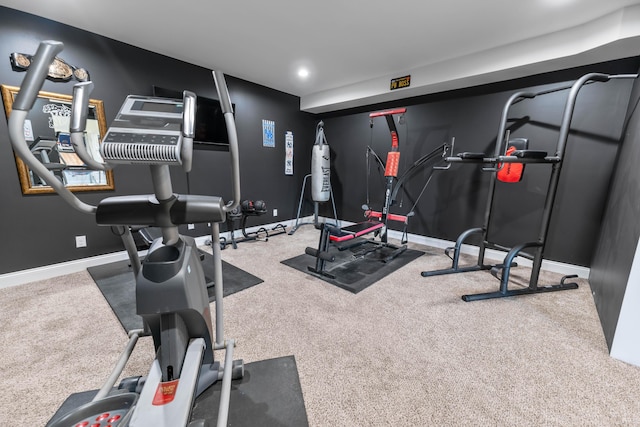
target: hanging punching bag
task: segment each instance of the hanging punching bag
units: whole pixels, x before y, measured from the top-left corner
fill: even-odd
[[[330,179],[330,151],[324,133],[322,120],[317,124],[315,144],[313,145],[311,168],[311,186],[312,200],[315,202],[325,202],[329,200],[331,188]]]

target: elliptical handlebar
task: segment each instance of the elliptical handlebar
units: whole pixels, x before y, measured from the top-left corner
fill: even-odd
[[[39,176],[74,208],[84,213],[95,214],[97,207],[83,202],[74,194],[49,170],[39,161],[31,151],[24,135],[24,126],[28,113],[33,107],[40,91],[49,72],[49,66],[65,46],[62,42],[47,40],[40,43],[14,102],[8,122],[10,141],[17,155]],[[113,167],[108,160],[104,163],[95,160],[88,152],[85,146],[84,138],[89,100],[93,87],[93,82],[82,82],[74,86],[70,131],[70,138],[76,153],[90,169],[107,171]],[[224,74],[219,71],[213,71],[213,76],[224,117],[229,139],[229,148],[231,159],[232,189],[232,199],[222,208],[226,212],[233,210],[241,201],[238,140],[232,105],[228,91]],[[194,99],[184,94],[184,114],[190,119],[183,121],[183,143],[181,159],[183,168],[188,172],[191,168],[192,158],[192,141],[195,131],[195,95],[189,93]]]
[[[89,81],[76,84],[73,89],[73,98],[71,115],[70,120],[70,139],[76,153],[85,164],[91,169],[105,171],[112,169],[111,165],[97,161],[87,152],[84,140],[84,132],[86,128],[86,122],[88,117],[89,97],[94,87],[93,82]]]
[[[49,40],[41,42],[34,56],[33,61],[22,83],[20,92],[17,95],[12,108],[14,110],[30,111],[33,106],[48,74],[50,65],[54,60],[57,54],[62,51],[64,47],[63,43],[56,41]]]
[[[183,170],[187,173],[191,171],[193,158],[193,139],[195,135],[195,120],[197,107],[196,106],[196,96],[193,92],[183,91],[183,118],[182,125],[183,143],[181,153],[181,157]]]
[[[49,68],[55,57],[63,48],[63,43],[55,41],[42,41],[39,46],[30,67],[13,104],[12,111],[8,122],[9,138],[15,152],[27,165],[73,207],[82,212],[92,214],[96,212],[96,206],[90,205],[82,201],[66,188],[64,184],[36,158],[29,148],[24,135],[24,125],[28,114],[34,104],[48,74]]]
[[[229,144],[229,150],[231,158],[232,188],[232,198],[223,208],[225,212],[230,212],[239,205],[241,197],[240,190],[240,179],[239,156],[237,133],[233,111],[224,74],[220,71],[213,71],[213,76],[222,110],[224,116],[227,129]]]

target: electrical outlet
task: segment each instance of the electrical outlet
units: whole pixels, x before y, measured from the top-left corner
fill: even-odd
[[[278,210],[277,209],[273,209],[273,216],[276,217],[277,217],[278,213]]]
[[[193,224],[188,224],[188,229],[191,230],[195,229],[195,225]]]
[[[76,248],[82,248],[87,247],[87,242],[85,234],[80,236],[75,236],[76,246]]]

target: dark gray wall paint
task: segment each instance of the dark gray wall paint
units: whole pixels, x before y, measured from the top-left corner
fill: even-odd
[[[333,151],[334,164],[332,176],[340,217],[353,221],[362,219],[361,205],[366,201],[366,182],[365,150],[369,143],[384,161],[390,148],[390,138],[386,120],[376,117],[372,131],[369,124],[368,112],[408,105],[405,124],[399,124],[401,160],[400,173],[414,161],[443,142],[456,138],[456,151],[493,152],[503,105],[510,95],[516,91],[526,89],[537,91],[553,88],[569,83],[588,72],[622,73],[635,72],[639,63],[636,58],[498,84],[407,100],[401,102],[324,116],[326,134]],[[597,237],[630,93],[632,81],[613,81],[608,83],[587,85],[579,94],[547,243],[546,258],[585,266],[589,265]],[[487,196],[489,175],[473,165],[453,165],[449,171],[436,173],[417,207],[416,216],[410,220],[409,232],[453,241],[465,229],[482,225]],[[550,165],[527,165],[523,182],[516,184],[498,184],[490,229],[490,239],[499,244],[510,246],[537,238],[550,172]],[[511,110],[509,126],[512,136],[529,138],[530,148],[555,153],[562,114],[568,91],[564,90],[519,103]],[[426,180],[427,172],[417,175],[407,187],[403,206],[392,207],[392,212],[407,213]],[[379,211],[383,202],[383,182],[375,170],[370,181],[371,205]]]
[[[589,280],[607,343],[610,349],[613,342],[620,312],[640,233],[640,175],[638,168],[640,161],[640,117],[637,112],[640,101],[640,84],[636,81],[630,100],[627,118],[628,124],[625,131],[623,144],[619,153],[610,192],[597,246],[591,267]]]
[[[361,205],[366,201],[365,147],[369,144],[384,158],[391,144],[385,120],[377,119],[370,133],[368,112],[399,106],[409,106],[406,123],[398,127],[401,139],[401,170],[444,141],[456,136],[458,150],[491,152],[494,144],[502,105],[512,92],[525,88],[541,89],[576,79],[587,71],[614,73],[635,72],[640,64],[639,58],[625,60],[422,97],[317,116],[299,112],[299,98],[231,77],[228,80],[240,136],[243,198],[265,200],[270,208],[278,208],[280,216],[251,218],[249,226],[294,218],[302,179],[309,171],[311,146],[317,121],[324,118],[326,136],[332,148],[332,180],[340,218],[358,222],[362,217]],[[586,87],[579,99],[551,228],[546,258],[581,265],[589,265],[599,229],[630,91],[630,82],[613,82]],[[205,97],[216,98],[210,71],[70,27],[5,8],[0,8],[0,49],[6,58],[11,51],[34,52],[41,39],[55,39],[65,42],[64,60],[88,69],[97,87],[92,96],[105,102],[107,121],[112,120],[125,96],[130,93],[149,94],[153,85],[175,89],[189,89]],[[107,229],[95,226],[92,218],[73,211],[57,196],[22,196],[12,153],[7,140],[6,121],[0,120],[0,224],[3,241],[0,249],[1,273],[122,250],[120,241]],[[448,172],[436,174],[421,200],[409,227],[409,232],[453,241],[462,230],[481,224],[485,205],[488,176],[476,167],[456,165]],[[492,226],[492,240],[508,245],[536,237],[549,173],[544,166],[529,166],[523,183],[499,188]],[[565,91],[520,104],[512,115],[513,136],[529,137],[533,148],[554,149]],[[227,154],[198,150],[189,182],[192,194],[218,194],[229,198]],[[151,187],[147,172],[129,165],[115,169],[116,192],[82,195],[89,204],[111,195],[148,193]],[[293,130],[295,142],[295,176],[284,176],[284,133]],[[261,119],[276,120],[277,148],[262,148]],[[422,171],[408,184],[403,206],[395,208],[397,212],[406,212],[427,177]],[[8,60],[0,61],[0,84],[20,85],[23,75],[12,71]],[[376,178],[371,182],[371,205],[378,208],[381,202],[381,180]],[[70,94],[72,84],[46,82],[44,90]],[[176,192],[187,192],[187,177],[176,170],[173,175]],[[89,248],[75,249],[74,235],[87,234]],[[206,228],[199,226],[188,235],[206,235]],[[323,204],[321,214],[331,217],[330,204]],[[311,214],[311,204],[306,200],[303,215]],[[27,255],[15,248],[30,248]]]
[[[189,89],[204,97],[217,98],[210,70],[195,66],[31,15],[0,7],[0,83],[19,87],[25,74],[12,71],[8,58],[11,52],[33,53],[41,40],[50,39],[62,41],[66,46],[60,56],[69,63],[87,68],[96,86],[91,98],[104,100],[107,122],[111,122],[125,97],[131,93],[149,95],[154,85],[180,90]],[[229,91],[236,108],[236,116],[240,146],[242,197],[248,199],[264,199],[270,209],[267,215],[250,219],[248,226],[272,222],[293,217],[297,206],[296,196],[309,164],[315,124],[310,115],[299,111],[299,98],[228,76]],[[0,231],[2,238],[0,249],[0,274],[65,261],[122,250],[122,243],[108,228],[95,226],[93,217],[76,212],[55,195],[22,196],[12,151],[8,141],[6,120],[0,120]],[[230,196],[228,153],[197,150],[195,154],[193,169],[189,179],[191,193]],[[152,192],[148,171],[145,167],[120,166],[114,169],[116,192],[82,194],[81,199],[93,204],[108,196],[124,194],[144,194]],[[294,176],[284,176],[284,135],[287,130],[293,131],[295,144]],[[262,119],[274,120],[276,124],[276,148],[262,148]],[[171,168],[175,192],[187,193],[187,176],[177,168]],[[55,83],[46,81],[43,90],[65,94],[71,94],[73,83]],[[75,235],[87,235],[88,248],[75,249]],[[182,232],[196,236],[208,234],[207,225],[197,225],[195,230]],[[271,208],[279,208],[279,218],[271,217]]]

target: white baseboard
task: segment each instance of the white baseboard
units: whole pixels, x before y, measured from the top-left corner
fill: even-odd
[[[35,281],[44,280],[63,275],[75,273],[84,270],[89,267],[128,259],[126,251],[120,252],[86,258],[60,263],[19,271],[0,275],[0,289],[23,284]]]
[[[589,268],[555,261],[543,260],[541,270],[558,273],[566,275],[577,275],[581,278],[588,278],[590,270]],[[409,241],[411,242],[444,249],[454,246],[456,242],[442,240],[428,237],[409,234]],[[485,258],[495,261],[502,261],[508,252],[490,249],[485,250]],[[477,256],[480,249],[476,246],[463,244],[461,248],[461,253],[470,255]],[[516,256],[515,260],[520,266],[532,267],[532,261],[526,258]],[[401,239],[401,233],[396,231],[390,231],[389,236],[397,239]]]
[[[567,275],[577,275],[581,278],[589,278],[590,268],[555,261],[543,260],[541,270]],[[444,249],[454,246],[455,242],[418,235],[408,233],[408,242]],[[490,249],[485,250],[485,258],[496,261],[502,261],[508,252]],[[476,246],[463,244],[461,248],[461,253],[471,255],[477,256],[480,249]],[[516,257],[515,261],[520,265],[530,267],[532,266],[532,261],[526,258],[520,257]],[[402,232],[395,230],[388,230],[389,237],[400,240],[402,237]],[[354,224],[352,222],[342,221],[343,226]],[[330,218],[323,218],[323,220],[333,220]]]
[[[113,253],[29,269],[0,275],[0,289],[40,280],[45,280],[51,278],[84,270],[90,267],[128,259],[126,251]],[[566,275],[575,274],[582,278],[588,278],[590,268],[552,261],[544,260],[541,269]],[[453,246],[454,242],[419,235],[409,234],[407,239],[411,242],[443,249]],[[295,223],[295,219],[249,227],[245,230],[249,233],[256,232],[261,228],[269,230],[280,224],[291,230]],[[505,257],[506,252],[494,250],[487,250],[485,255],[487,259],[499,261]],[[462,245],[461,253],[473,255],[478,255],[478,247],[470,245]],[[298,226],[311,223],[314,219],[313,215],[298,219]],[[521,265],[530,267],[533,263],[528,259],[517,256],[516,261]],[[211,236],[196,237],[196,243],[201,246],[206,244]],[[401,231],[389,230],[389,237],[399,240],[402,236]],[[230,232],[225,232],[220,235],[230,241]],[[333,218],[320,217],[318,221],[333,221]],[[342,227],[353,223],[346,221],[340,221]]]
[[[0,275],[0,289],[51,278],[82,271],[90,267],[129,259],[126,251],[119,252],[102,255],[49,265],[3,274]],[[296,220],[288,220],[276,223],[256,226],[247,228],[246,232],[255,232],[262,228],[270,230],[277,225],[281,224],[287,227],[292,227]],[[201,246],[205,245],[210,236],[200,236],[195,238],[197,245]],[[230,239],[230,232],[223,232],[220,236]],[[145,255],[143,250],[140,255]],[[236,230],[236,234],[239,234],[239,230]],[[302,218],[306,221],[308,218]]]

